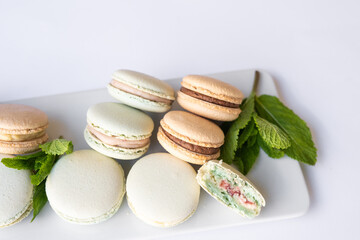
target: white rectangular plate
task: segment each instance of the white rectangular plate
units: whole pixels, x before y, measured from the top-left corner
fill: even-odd
[[[202,189],[198,208],[194,215],[187,221],[175,227],[166,229],[158,228],[147,225],[135,217],[124,200],[117,214],[107,221],[96,225],[77,225],[66,222],[56,215],[48,203],[32,224],[30,216],[20,223],[0,230],[0,239],[24,239],[34,235],[38,240],[53,239],[120,239],[149,238],[217,228],[297,217],[306,213],[309,205],[309,197],[305,182],[298,162],[287,157],[279,159],[270,159],[262,150],[258,159],[248,176],[264,196],[266,200],[266,206],[258,217],[251,219],[245,219],[219,203]],[[83,131],[86,125],[86,114],[88,107],[99,102],[117,101],[108,94],[106,89],[96,90],[13,101],[11,102],[34,106],[48,113],[50,123],[48,131],[50,138],[56,138],[60,136],[73,141],[76,150],[89,148],[83,137]],[[250,94],[254,77],[254,70],[237,71],[209,75],[234,85],[242,90],[246,97]],[[263,94],[277,95],[276,87],[271,76],[265,72],[261,72],[258,93]],[[149,113],[155,122],[155,127],[148,153],[165,152],[156,139],[156,134],[160,119],[165,114]],[[119,160],[124,169],[126,174],[136,160]],[[181,79],[172,79],[167,81],[177,91],[180,87]],[[172,109],[182,109],[176,102]]]

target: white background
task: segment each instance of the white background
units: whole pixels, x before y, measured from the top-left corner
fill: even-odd
[[[316,1],[312,0],[294,1],[107,1],[0,1],[0,102],[17,99],[104,87],[109,80],[112,72],[119,68],[127,68],[147,73],[163,79],[183,76],[187,74],[201,74],[250,68],[261,68],[271,73],[276,78],[282,99],[303,118],[312,129],[318,152],[318,162],[315,167],[301,165],[309,188],[311,205],[307,214],[297,219],[229,228],[183,235],[173,238],[210,239],[230,238],[241,239],[339,239],[360,239],[360,203],[359,182],[360,159],[356,151],[359,146],[360,131],[358,126],[360,121],[358,93],[360,86],[360,1]]]

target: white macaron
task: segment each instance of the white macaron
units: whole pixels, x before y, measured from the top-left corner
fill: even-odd
[[[46,193],[50,204],[53,210],[62,218],[72,223],[85,224],[92,224],[101,222],[106,220],[113,216],[118,210],[121,204],[125,191],[125,185],[124,172],[121,166],[116,161],[93,150],[80,150],[74,152],[59,159],[53,168],[46,181]]]
[[[0,228],[9,226],[19,222],[29,215],[32,209],[33,190],[33,186],[30,180],[30,170],[19,170],[6,167],[3,163],[0,162]],[[0,161],[4,158],[11,158],[14,156],[8,155],[0,154]]]
[[[164,112],[170,110],[172,104],[175,99],[175,94],[173,88],[168,84],[158,79],[148,75],[142,73],[129,70],[117,70],[112,76],[112,81],[108,84],[108,88],[109,94],[120,101],[125,104],[145,111],[156,112]]]
[[[154,126],[153,119],[143,112],[120,103],[105,102],[93,105],[88,109],[87,116],[87,126],[84,133],[85,140],[91,148],[107,156],[119,159],[127,160],[137,158],[143,155],[148,149],[150,145],[150,139]]]
[[[181,223],[191,217],[197,208],[199,200],[200,188],[196,180],[196,173],[191,165],[167,153],[155,153],[146,156],[137,161],[133,166],[128,174],[126,187],[128,204],[131,209],[136,216],[146,223],[154,226],[163,227],[170,227]]]

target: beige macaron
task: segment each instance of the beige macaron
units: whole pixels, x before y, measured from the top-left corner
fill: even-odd
[[[182,111],[169,111],[160,122],[160,125],[157,137],[160,143],[168,152],[177,157],[188,162],[201,165],[205,163],[206,161],[219,158],[220,152],[220,148],[224,141],[224,134],[218,125],[212,122],[188,112]]]
[[[181,88],[178,93],[177,100],[180,105],[185,109],[198,115],[211,119],[221,121],[233,121],[238,117],[241,111],[239,107],[244,97],[243,93],[235,87],[229,84],[213,78],[205,76],[193,75],[189,75],[185,77],[181,83]]]
[[[47,141],[48,137],[45,131],[48,126],[48,117],[44,112],[36,108],[30,106],[17,104],[0,104],[0,153],[13,154],[21,154],[36,151],[39,145]]]

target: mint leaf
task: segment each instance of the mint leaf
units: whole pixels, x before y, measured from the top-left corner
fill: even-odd
[[[36,186],[37,186],[47,177],[51,170],[55,162],[56,158],[56,156],[54,155],[47,155],[45,160],[41,165],[39,168],[39,169],[35,175],[31,175],[30,177],[31,179],[31,183]]]
[[[249,172],[256,160],[259,154],[260,149],[258,143],[257,145],[256,143],[251,146],[248,146],[248,144],[244,144],[242,148],[237,152],[237,158],[238,156],[241,160],[243,164],[243,170],[242,172],[240,168],[239,170],[245,175]]]
[[[260,135],[267,145],[273,148],[281,149],[285,149],[289,147],[291,144],[289,139],[287,135],[277,126],[266,120],[262,118],[255,114],[254,119]]]
[[[17,156],[13,158],[3,158],[1,162],[7,167],[16,169],[20,170],[25,169],[31,170],[34,168],[35,160],[39,157],[45,156],[45,153],[41,152],[36,152],[36,153],[28,155],[21,156]]]
[[[239,136],[237,141],[238,143],[238,148],[241,148],[242,146],[248,139],[252,134],[255,127],[255,122],[252,120],[251,119],[244,129],[240,131]]]
[[[284,152],[281,150],[274,148],[271,147],[267,145],[261,137],[259,134],[257,137],[257,142],[258,144],[269,157],[274,158],[280,158],[284,156]]]
[[[226,134],[225,141],[222,147],[221,146],[221,151],[220,158],[225,162],[229,164],[231,164],[235,156],[235,152],[238,146],[238,141],[237,143],[239,133],[241,129],[245,128],[249,121],[251,120],[252,114],[254,110],[254,97],[255,95],[253,91],[241,107],[242,111],[239,116],[232,124]]]
[[[239,156],[235,156],[234,160],[233,161],[234,164],[238,169],[242,174],[244,171],[244,165],[241,158]]]
[[[253,146],[256,142],[258,131],[255,127],[252,131],[252,132],[246,143],[246,146],[249,147]]]
[[[42,181],[39,185],[35,187],[35,189],[33,197],[33,217],[31,221],[32,222],[39,213],[46,203],[48,199],[47,198],[46,192],[45,189],[45,182],[47,181]]]
[[[288,156],[297,160],[311,165],[315,165],[317,156],[317,151],[313,142],[310,130],[305,122],[290,109],[285,106],[277,97],[266,95],[262,95],[256,99],[256,110],[259,115],[263,118],[276,125],[282,130],[286,133],[290,141],[291,146],[284,150],[284,151]]]
[[[65,139],[56,139],[54,140],[46,143],[39,146],[46,154],[57,155],[62,155],[66,153],[68,154],[73,152],[73,146],[72,142]]]

